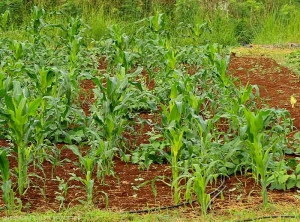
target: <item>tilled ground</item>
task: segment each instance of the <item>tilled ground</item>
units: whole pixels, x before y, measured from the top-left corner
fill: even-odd
[[[162,206],[169,206],[173,204],[171,189],[168,185],[160,180],[163,176],[166,178],[171,177],[171,171],[169,165],[165,164],[152,164],[149,170],[141,170],[138,165],[130,164],[115,158],[114,170],[116,174],[105,179],[105,186],[95,180],[94,191],[94,197],[93,201],[96,207],[104,209],[108,197],[108,208],[112,209],[125,211],[147,209]],[[284,108],[288,110],[294,120],[295,132],[300,128],[300,102],[295,104],[295,108],[292,108],[289,101],[292,94],[300,101],[300,79],[292,72],[286,68],[279,65],[273,60],[265,57],[232,57],[229,70],[229,74],[239,78],[243,84],[258,84],[261,96],[270,107],[280,108]],[[31,177],[32,181],[32,185],[27,191],[25,195],[21,197],[25,211],[32,212],[32,211],[59,210],[60,203],[56,198],[60,192],[58,188],[59,182],[53,178],[59,178],[67,181],[70,177],[70,173],[75,173],[79,176],[84,177],[79,170],[77,165],[78,159],[70,150],[64,149],[62,144],[56,145],[62,149],[61,159],[69,159],[71,162],[66,162],[52,169],[52,164],[48,162],[44,162],[44,169],[46,178],[43,182],[35,177]],[[262,202],[261,193],[260,194],[261,187],[257,185],[251,176],[233,176],[225,181],[226,187],[223,193],[224,199],[219,197],[214,200],[212,209],[220,212],[230,208],[242,209],[255,207]],[[69,188],[65,203],[66,207],[75,205],[86,199],[86,192],[80,182],[70,181]],[[270,201],[275,203],[279,202],[300,207],[300,200],[296,197],[297,191],[293,189],[285,192],[281,191],[269,191],[269,197]],[[82,104],[86,114],[89,114],[89,105],[93,99],[91,93],[94,86],[92,82],[84,81],[81,85],[83,92],[81,96]],[[135,125],[138,138],[132,138],[125,134],[126,138],[134,140],[139,144],[148,141],[148,136],[144,134],[152,128],[146,125],[141,129]],[[138,185],[146,181],[151,181],[155,180],[155,189],[157,193],[155,196],[150,182],[144,186],[140,187]],[[146,114],[141,114],[140,117],[146,119],[153,119],[153,116]],[[42,176],[38,169],[31,167],[29,171],[38,174]],[[7,142],[0,139],[0,146],[8,146]],[[17,164],[15,160],[12,160],[11,165],[13,168]],[[0,206],[3,206],[2,198],[0,194]],[[214,190],[213,186],[209,191]],[[51,177],[52,170],[54,176]],[[41,188],[45,189],[41,192]]]

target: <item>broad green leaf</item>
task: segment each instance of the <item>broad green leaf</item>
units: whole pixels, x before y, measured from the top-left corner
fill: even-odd
[[[79,157],[81,157],[82,156],[77,146],[75,145],[69,145],[68,148],[75,154]]]
[[[11,96],[7,95],[5,97],[5,101],[7,108],[13,112],[14,114],[15,112],[15,107]]]
[[[281,184],[285,184],[286,183],[290,176],[288,175],[283,175],[278,178],[278,182]]]
[[[288,180],[286,185],[288,190],[289,189],[290,189],[294,187],[295,185],[296,187],[297,180],[296,179],[296,175],[290,175],[289,179]]]
[[[42,101],[42,98],[37,98],[39,99],[36,99],[33,101],[29,103],[28,111],[28,115],[36,115],[36,110],[37,110],[39,106]]]
[[[8,179],[9,181],[9,160],[8,160],[6,151],[2,150],[0,150],[0,169],[3,182],[7,181]]]
[[[298,164],[295,170],[295,174],[298,175],[299,174],[300,176],[300,164]]]
[[[297,181],[296,187],[299,188],[300,188],[300,175],[298,175],[297,178],[296,182]]]
[[[235,168],[236,166],[236,165],[230,162],[226,162],[225,165],[227,168]]]

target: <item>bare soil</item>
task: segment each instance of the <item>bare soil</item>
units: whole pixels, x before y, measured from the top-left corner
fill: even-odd
[[[150,181],[159,176],[163,176],[167,178],[171,178],[171,172],[168,164],[152,164],[149,170],[143,170],[137,165],[126,163],[116,157],[114,160],[114,166],[115,176],[110,176],[105,179],[105,186],[95,180],[93,201],[96,207],[103,209],[106,207],[106,194],[108,198],[108,209],[125,211],[147,209],[162,206],[168,206],[173,204],[171,189],[167,184],[157,179],[155,183],[155,187],[157,194],[155,197],[151,182],[144,186],[138,187],[142,182]],[[239,78],[243,84],[257,84],[260,89],[261,96],[270,107],[280,108],[284,108],[288,110],[294,120],[295,130],[300,129],[300,80],[295,74],[286,68],[279,65],[273,60],[265,57],[232,57],[229,70],[229,74]],[[46,179],[43,181],[33,176],[31,177],[32,185],[22,197],[20,197],[23,203],[23,210],[28,212],[52,210],[58,211],[60,203],[56,198],[60,192],[58,188],[59,182],[54,178],[58,177],[67,181],[70,177],[70,173],[74,173],[79,176],[84,177],[76,163],[78,159],[70,150],[64,149],[62,144],[56,145],[61,148],[61,159],[69,159],[71,162],[65,162],[53,169],[51,163],[46,161],[43,165],[45,176],[38,169],[30,168],[30,172],[35,173]],[[213,210],[220,211],[235,208],[241,209],[257,207],[262,201],[260,186],[256,184],[252,177],[250,176],[239,176],[227,178],[225,182],[226,188],[223,193],[224,199],[219,197],[214,200],[213,205]],[[83,185],[75,181],[70,181],[65,203],[67,207],[80,204],[80,200],[86,200],[86,192]],[[269,197],[271,202],[278,203],[286,203],[300,208],[300,200],[296,198],[297,191],[293,189],[285,192],[281,191],[269,191]],[[90,81],[86,80],[81,83],[82,93],[80,96],[82,103],[82,107],[87,115],[89,114],[89,107],[93,100],[92,90],[95,85]],[[139,144],[147,142],[149,137],[145,134],[153,128],[145,124],[143,127],[135,126],[136,135],[124,135],[133,144]],[[289,102],[291,94],[295,96],[299,101],[293,109]],[[146,119],[154,119],[154,116],[146,113],[141,113],[139,118]],[[154,86],[154,82],[147,79],[147,84],[151,90]],[[5,140],[0,140],[0,146],[6,147],[9,145]],[[11,158],[11,168],[18,166],[15,160]],[[2,195],[0,192],[0,207],[4,205],[2,201]],[[53,170],[53,177],[50,176]],[[45,190],[42,193],[41,188]],[[215,188],[211,187],[210,191]],[[166,182],[171,182],[167,179]]]

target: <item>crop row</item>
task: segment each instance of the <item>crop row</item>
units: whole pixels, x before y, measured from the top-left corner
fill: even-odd
[[[74,174],[70,175],[70,179],[80,181],[86,189],[87,195],[86,204],[93,204],[93,188],[95,180],[104,183],[106,175],[115,175],[113,171],[114,158],[117,154],[123,161],[138,164],[146,169],[154,162],[162,163],[167,160],[172,170],[172,189],[175,203],[179,203],[183,197],[190,201],[196,195],[204,215],[209,207],[210,196],[206,191],[207,185],[231,174],[251,172],[256,181],[261,184],[264,205],[268,203],[267,188],[288,190],[294,187],[300,188],[300,165],[295,161],[285,161],[285,154],[297,153],[296,149],[290,145],[286,137],[293,129],[292,121],[287,110],[270,108],[261,104],[258,87],[254,85],[243,86],[227,72],[230,56],[227,50],[216,44],[176,46],[165,29],[165,15],[157,13],[141,22],[140,27],[135,35],[127,36],[118,25],[112,26],[108,36],[97,42],[86,38],[84,34],[86,27],[79,18],[66,17],[67,22],[60,24],[48,24],[43,20],[45,12],[42,8],[34,7],[31,22],[27,27],[27,38],[23,41],[7,38],[0,38],[0,113],[1,137],[9,141],[12,146],[0,149],[2,196],[8,210],[14,209],[16,202],[15,191],[22,197],[30,185],[28,174],[29,165],[42,170],[44,161],[52,162],[54,169],[59,161],[59,149],[54,144],[62,142],[78,156],[78,164],[85,177],[80,177]],[[129,146],[124,132],[134,134],[133,126],[139,123],[140,112],[152,113],[161,120],[157,122],[143,122],[153,127],[148,143]],[[85,113],[81,106],[80,95],[80,83],[84,80],[92,81],[95,86],[93,90],[93,100],[89,101],[89,112]],[[105,70],[98,70],[99,57],[107,63]],[[11,158],[17,159],[18,165],[15,170],[9,168]],[[156,84],[152,89],[147,86],[150,80]],[[194,27],[195,34],[201,31],[198,27]],[[13,178],[17,178],[17,184],[12,183]]]

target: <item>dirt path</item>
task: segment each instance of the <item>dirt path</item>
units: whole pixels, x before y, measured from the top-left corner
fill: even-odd
[[[231,63],[229,69],[229,73],[236,77],[238,77],[244,85],[248,83],[255,84],[259,86],[261,98],[265,100],[265,101],[270,107],[287,109],[291,114],[291,115],[294,120],[294,126],[300,131],[300,78],[295,74],[287,68],[279,65],[275,60],[269,58],[263,57],[231,57]],[[290,101],[290,96],[293,94],[298,101],[299,102],[295,104],[295,108],[292,108]]]

